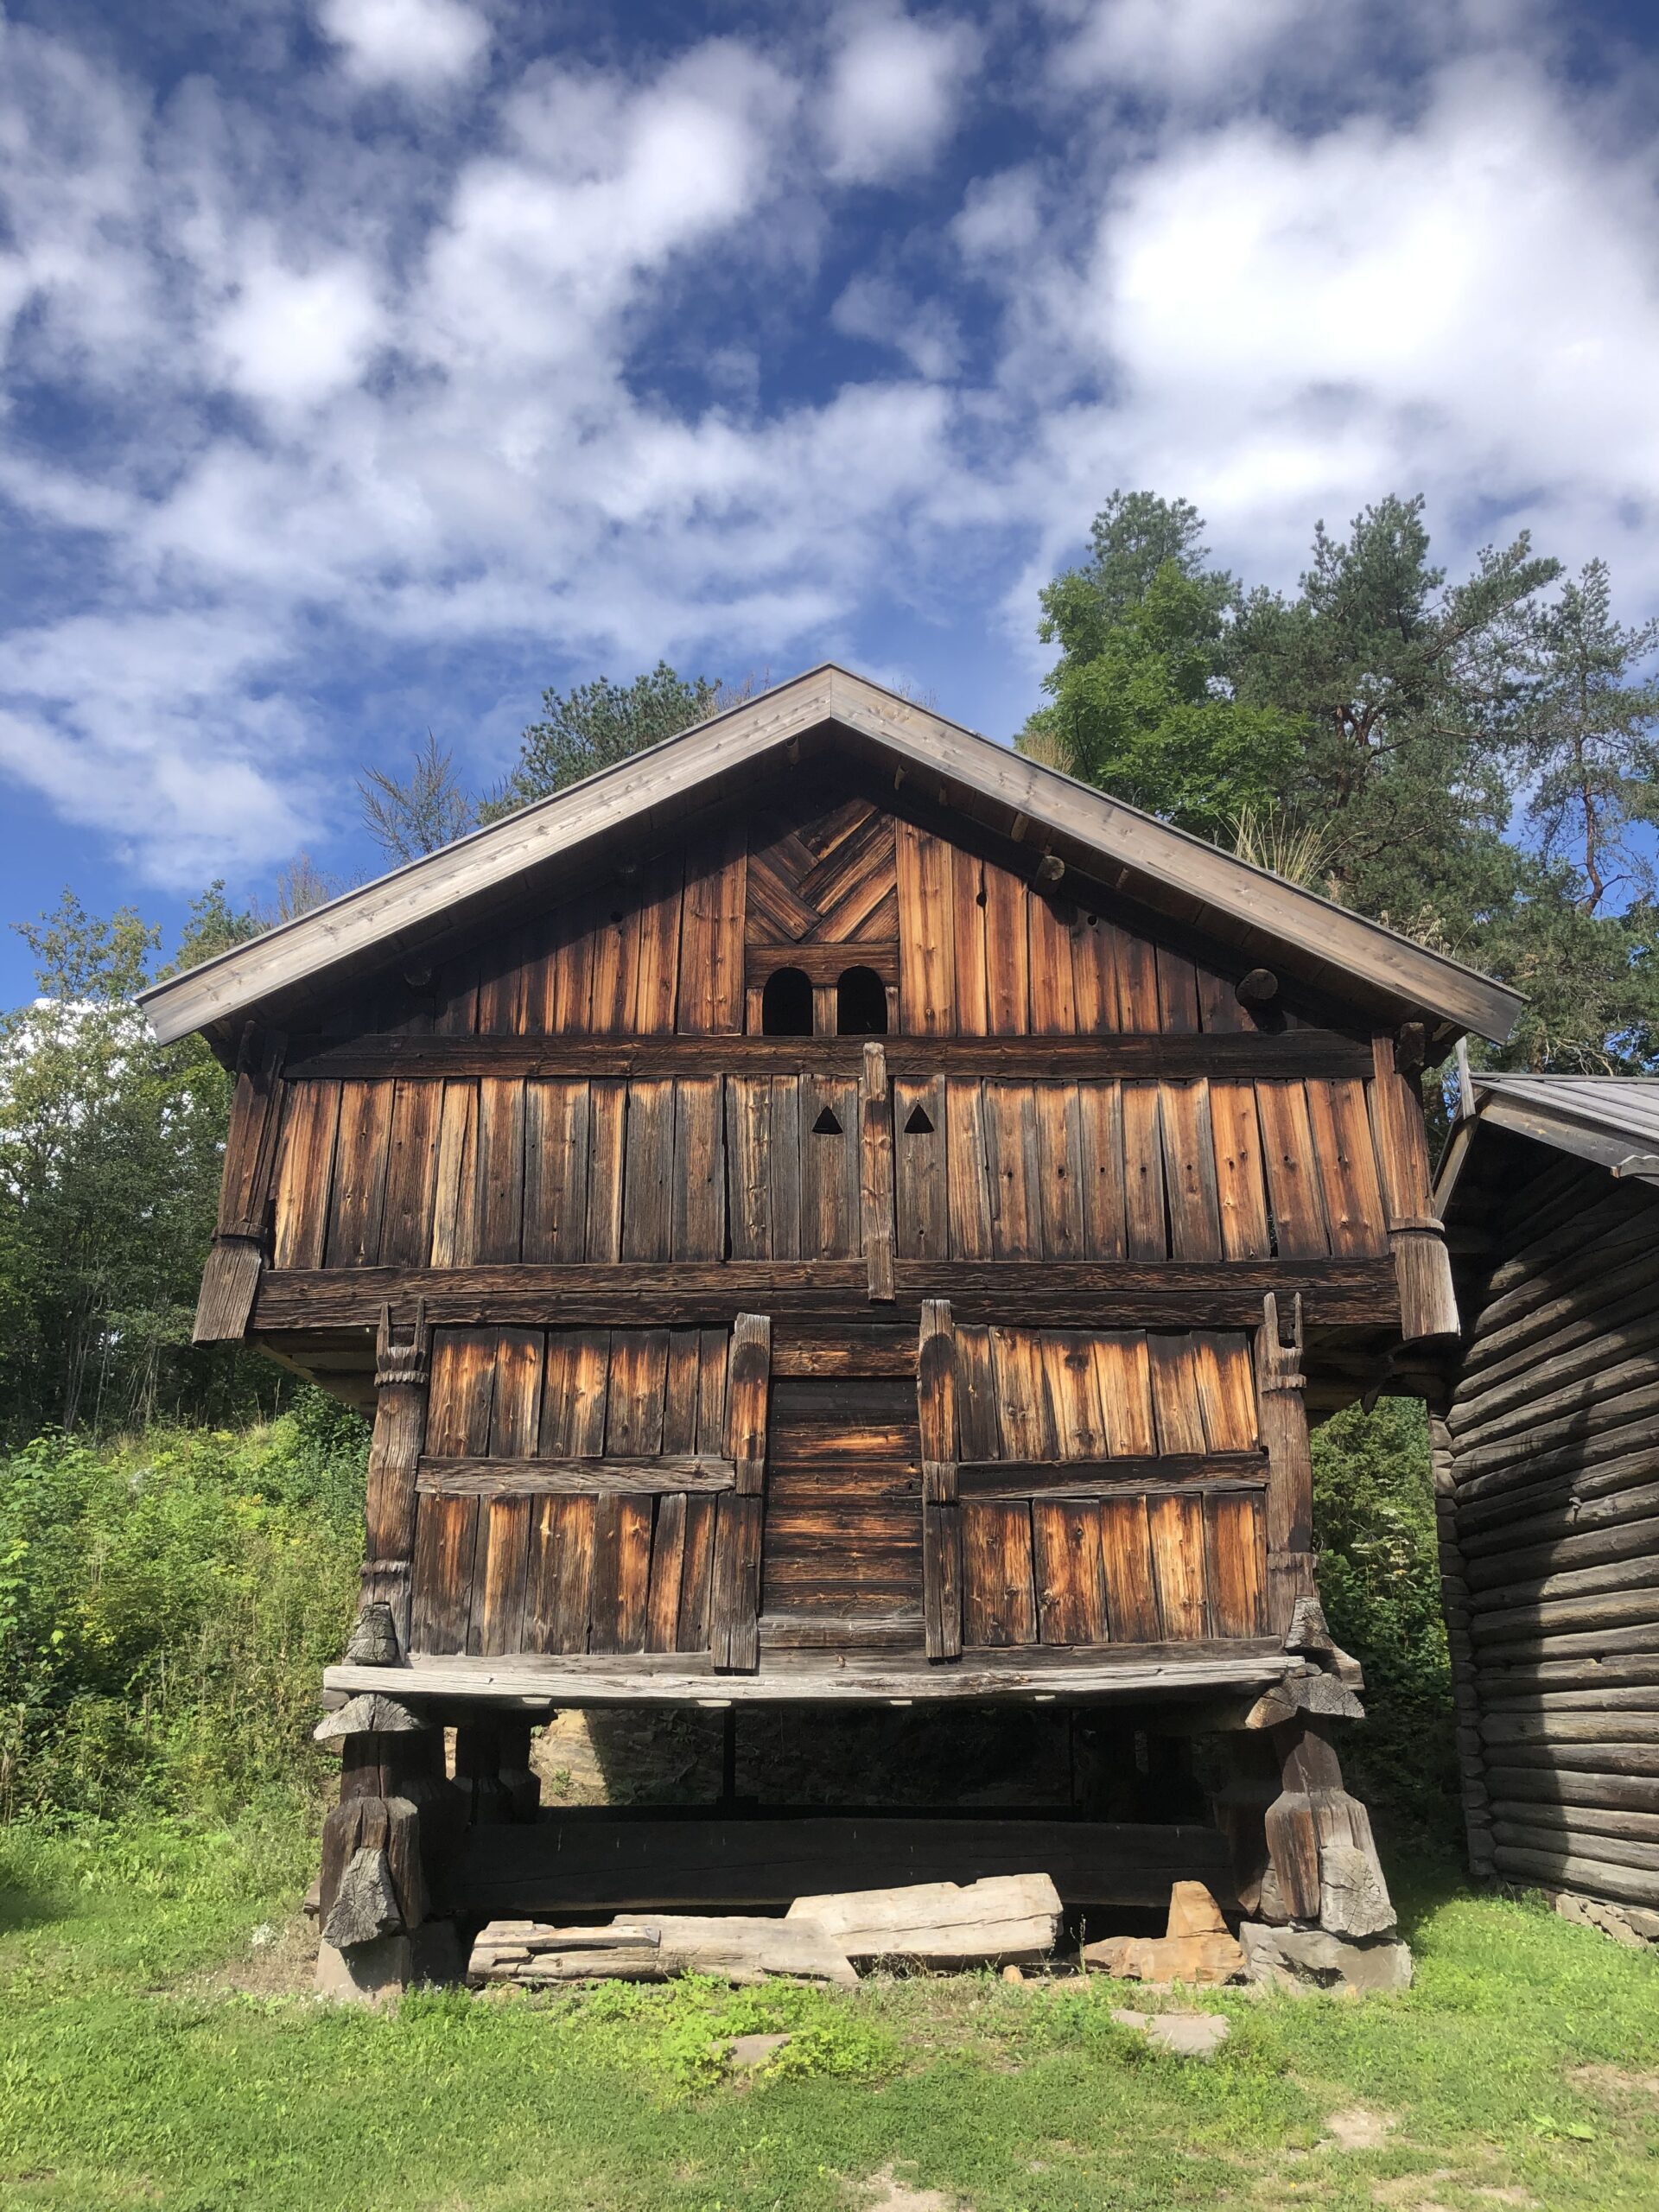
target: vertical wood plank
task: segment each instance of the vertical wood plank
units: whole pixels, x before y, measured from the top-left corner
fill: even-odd
[[[1195,1332],[1191,1338],[1207,1448],[1213,1452],[1246,1452],[1255,1448],[1259,1440],[1255,1388],[1247,1339],[1242,1332]]]
[[[947,1035],[954,1028],[951,948],[951,852],[944,841],[900,818],[895,823],[900,972],[900,1027],[908,1034]]]
[[[570,1332],[569,1362],[565,1373],[565,1404],[562,1419],[564,1452],[573,1458],[596,1458],[603,1456],[607,1423],[611,1332],[604,1330],[588,1330]]]
[[[1113,1456],[1147,1456],[1159,1450],[1153,1415],[1150,1364],[1147,1339],[1141,1332],[1100,1335],[1094,1339],[1093,1356],[1109,1453]]]
[[[1078,926],[1072,933],[1073,1001],[1077,1033],[1083,1035],[1108,1034],[1120,1028],[1115,932],[1095,912],[1081,915]]]
[[[1040,1641],[1046,1645],[1085,1645],[1103,1643],[1108,1634],[1106,1590],[1101,1548],[1098,1507],[1090,1503],[1039,1498],[1032,1505],[1033,1576]]]
[[[992,1195],[983,1122],[982,1084],[976,1078],[950,1077],[945,1082],[946,1166],[949,1217],[950,1256],[953,1259],[988,1259],[992,1254]]]
[[[939,1075],[926,1081],[895,1081],[893,1084],[897,1250],[901,1258],[943,1260],[950,1254],[946,1150],[945,1079]]]
[[[587,1259],[591,1262],[610,1262],[620,1260],[626,1190],[626,1157],[631,1087],[625,1079],[602,1079],[591,1084],[589,1115],[590,1145],[586,1214]]]
[[[629,1085],[623,1197],[621,1257],[626,1261],[668,1261],[672,1255],[672,1216],[674,1161],[674,1084],[671,1079],[635,1080]]]
[[[718,1261],[726,1255],[724,1123],[721,1078],[677,1078],[674,1087],[674,1161],[672,1198],[672,1255],[676,1261]]]
[[[954,1325],[957,1419],[960,1444],[957,1458],[973,1460],[994,1459],[1004,1455],[989,1330],[986,1325]]]
[[[1197,970],[1198,992],[1201,1027],[1206,1033],[1239,1033],[1252,1028],[1252,1023],[1237,998],[1234,983],[1199,965]]]
[[[683,896],[683,858],[677,849],[653,861],[645,872],[635,925],[637,949],[632,1027],[638,1035],[672,1034],[675,1026]]]
[[[1078,1087],[1076,1084],[1040,1084],[1033,1086],[1034,1119],[1038,1157],[1039,1245],[1043,1257],[1054,1261],[1071,1261],[1084,1258],[1087,1250],[1084,1213],[1085,1190],[1082,1122]]]
[[[768,1260],[773,1257],[772,1233],[772,1107],[773,1078],[765,1076],[726,1077],[725,1094],[729,1185],[731,1255],[734,1260]]]
[[[1192,963],[1160,947],[1156,951],[1160,1026],[1165,1033],[1194,1033],[1199,1029],[1199,1014],[1195,970]]]
[[[1160,1085],[1160,1109],[1173,1256],[1177,1261],[1213,1262],[1223,1256],[1214,1139],[1207,1083],[1200,1081]]]
[[[1158,1605],[1147,1499],[1138,1495],[1102,1500],[1100,1532],[1110,1640],[1123,1643],[1155,1643],[1162,1637],[1162,1623]]]
[[[810,1140],[803,1116],[803,1084],[798,1076],[782,1076],[772,1078],[771,1100],[770,1191],[770,1258],[797,1259],[804,1255],[802,1154],[804,1145]]]
[[[1160,1260],[1168,1256],[1164,1164],[1159,1090],[1156,1084],[1127,1084],[1122,1086],[1126,1226],[1128,1256],[1134,1260]]]
[[[982,1116],[987,1149],[991,1209],[992,1256],[1002,1260],[1041,1258],[1039,1169],[1034,1086],[988,1081],[984,1084]]]
[[[1211,1082],[1210,1096],[1223,1250],[1227,1260],[1269,1257],[1272,1249],[1261,1134],[1254,1086],[1247,1083],[1226,1084]]]
[[[869,1041],[863,1046],[863,1073],[860,1104],[860,1185],[861,1238],[866,1263],[868,1300],[873,1303],[891,1302],[895,1297],[893,1267],[895,1195],[893,1103],[888,1084],[885,1049],[880,1042]]]
[[[930,1662],[950,1662],[960,1659],[963,1643],[963,1531],[961,1506],[954,1500],[938,1503],[923,1503],[923,1594],[925,1646]]]
[[[527,1262],[544,1264],[579,1263],[587,1257],[588,1178],[591,1146],[590,1086],[584,1081],[529,1082],[525,1087],[524,1203],[522,1257]]]
[[[799,1079],[801,1192],[801,1258],[852,1258],[857,1255],[860,1219],[860,1124],[858,1082],[834,1076],[803,1074]],[[827,1118],[833,1121],[834,1128],[820,1129],[817,1124]]]
[[[741,1313],[736,1318],[730,1344],[725,1400],[725,1455],[734,1462],[737,1494],[757,1497],[762,1490],[766,1459],[770,1385],[771,1321],[765,1316]]]
[[[1121,1085],[1116,1083],[1084,1083],[1077,1086],[1084,1195],[1084,1256],[1090,1259],[1122,1260],[1128,1250],[1124,1154]]]
[[[682,1651],[702,1651],[709,1649],[714,1541],[717,1499],[709,1496],[690,1496],[685,1501],[683,1558],[676,1649]]]
[[[307,1082],[288,1084],[276,1180],[272,1265],[276,1269],[315,1269],[323,1264],[341,1086],[333,1082]]]
[[[952,851],[952,915],[954,1002],[957,1034],[978,1036],[989,1033],[986,944],[986,897],[982,861],[962,848]]]
[[[762,1516],[770,1379],[771,1323],[765,1315],[739,1314],[734,1326],[727,1379],[725,1419],[726,1454],[734,1464],[734,1491],[719,1497],[713,1559],[710,1639],[716,1668],[729,1671],[752,1671],[758,1663]]]
[[[949,1300],[923,1300],[918,1352],[917,1398],[920,1456],[923,1463],[925,1496],[929,1489],[926,1471],[931,1466],[938,1471],[932,1485],[936,1503],[955,1494],[957,1424],[955,1344],[951,1311]]]
[[[378,1258],[390,1144],[393,1085],[389,1082],[348,1081],[341,1084],[340,1124],[336,1146],[324,1265],[329,1268],[352,1268],[373,1264]]]
[[[650,1580],[645,1614],[644,1649],[664,1653],[678,1649],[680,1599],[684,1563],[686,1496],[683,1493],[671,1493],[659,1499],[651,1546]]]
[[[476,1498],[426,1497],[419,1499],[412,1580],[411,1649],[422,1653],[444,1655],[466,1651],[469,1643],[479,1514]],[[485,1331],[438,1331],[434,1337],[425,1448],[435,1456],[481,1456],[487,1452],[495,1380],[495,1335]]]
[[[1108,1445],[1092,1341],[1089,1336],[1076,1332],[1043,1332],[1037,1339],[1049,1399],[1052,1409],[1058,1443],[1058,1457],[1063,1460],[1097,1459],[1107,1455]]]
[[[488,1263],[517,1262],[521,1255],[524,1195],[524,1084],[521,1080],[486,1078],[480,1083],[478,1133],[479,1259]]]
[[[477,1162],[478,1085],[473,1081],[460,1081],[442,1084],[430,1262],[435,1268],[448,1268],[471,1265],[477,1260],[479,1245]]]
[[[1265,1549],[1259,1501],[1248,1494],[1213,1495],[1205,1501],[1209,1549],[1208,1580],[1215,1634],[1224,1637],[1251,1637],[1267,1633]]]
[[[1162,1027],[1158,989],[1157,957],[1154,946],[1144,938],[1118,928],[1114,933],[1114,949],[1118,980],[1121,1025],[1126,1033],[1157,1033]]]
[[[1017,1459],[1054,1460],[1058,1455],[1058,1439],[1053,1408],[1050,1402],[1039,1344],[1035,1332],[993,1326],[990,1336],[1003,1456]]]
[[[1209,1633],[1205,1587],[1204,1526],[1201,1498],[1168,1496],[1150,1500],[1148,1514],[1155,1578],[1165,1639],[1173,1641],[1201,1639]]]
[[[441,1086],[432,1082],[398,1083],[394,1100],[386,1185],[379,1249],[381,1265],[423,1268],[430,1248],[438,1154]]]
[[[677,1023],[681,1034],[712,1034],[740,1033],[743,1024],[745,898],[747,878],[747,837],[743,823],[736,820],[709,835],[687,859],[682,923]]]
[[[1352,1080],[1309,1080],[1306,1086],[1314,1148],[1314,1160],[1320,1183],[1332,1251],[1337,1256],[1381,1255],[1388,1250],[1387,1220],[1363,1084]]]
[[[1313,1143],[1304,1085],[1299,1082],[1260,1082],[1255,1086],[1262,1131],[1269,1199],[1278,1256],[1282,1258],[1325,1255],[1329,1249],[1313,1162]]]
[[[988,861],[983,866],[988,1017],[989,1033],[998,1035],[1027,1034],[1029,1024],[1028,947],[1026,886],[1017,878]]]
[[[1033,888],[1027,895],[1027,906],[1030,1027],[1033,1034],[1070,1035],[1077,1033],[1072,930],[1058,913],[1052,901]]]
[[[586,1034],[591,1030],[594,972],[593,902],[584,901],[558,916],[555,942],[547,962],[547,998],[544,1025],[549,1034]]]
[[[999,1649],[1029,1644],[1037,1642],[1037,1616],[1033,1586],[1031,1513],[1027,1503],[978,1502],[962,1507],[963,1548],[963,1643]]]
[[[698,1411],[700,1381],[700,1333],[695,1329],[676,1329],[670,1333],[664,1396],[660,1450],[667,1455],[689,1455],[697,1452]]]
[[[670,1344],[668,1331],[617,1329],[612,1332],[605,1428],[605,1455],[614,1459],[654,1456],[661,1452]]]
[[[531,1525],[531,1500],[521,1497],[485,1501],[479,1516],[472,1624],[467,1648],[483,1656],[499,1656],[522,1649]],[[532,1455],[537,1449],[543,1370],[543,1340],[540,1332],[504,1331],[496,1338],[488,1450],[494,1458]]]
[[[1147,1337],[1153,1401],[1160,1452],[1168,1454],[1203,1454],[1206,1446],[1199,1397],[1198,1380],[1192,1341],[1185,1336],[1155,1334]]]

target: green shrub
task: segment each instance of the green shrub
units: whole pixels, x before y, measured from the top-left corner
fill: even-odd
[[[360,1555],[365,1428],[356,1416],[309,1389],[278,1420],[238,1433],[160,1427],[105,1446],[48,1434],[0,1463],[0,1815],[111,1815],[143,1809],[217,1817],[270,1795],[308,1794],[325,1770],[308,1744],[320,1668],[338,1655],[351,1613]]]

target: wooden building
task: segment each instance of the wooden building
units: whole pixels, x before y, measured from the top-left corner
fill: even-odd
[[[1589,1900],[1659,1941],[1659,1079],[1500,1076],[1470,1084],[1439,1180],[1465,1331],[1459,1357],[1444,1363],[1432,1427],[1471,1861],[1476,1870]]]
[[[1452,1286],[1430,1180],[1415,1071],[1466,1030],[1502,1036],[1518,1001],[1471,971],[832,666],[810,673],[158,988],[145,1004],[162,1039],[200,1029],[238,1073],[218,1232],[201,1292],[198,1336],[247,1341],[374,1413],[361,1618],[327,1687],[346,1745],[345,1796],[325,1850],[325,1909],[343,1863],[383,1847],[398,1868],[382,1920],[721,1900],[767,1907],[860,1877],[938,1878],[1046,1866],[1074,1904],[1161,1904],[1173,1874],[1206,1878],[1233,1910],[1363,1939],[1393,1921],[1363,1809],[1344,1793],[1329,1722],[1359,1711],[1352,1669],[1324,1632],[1311,1558],[1308,1420],[1369,1388],[1400,1348],[1453,1330]],[[1230,1729],[1236,1772],[1209,1822],[957,1820],[806,1823],[722,1809],[671,1823],[535,1813],[524,1760],[531,1722],[556,1706],[715,1704],[729,1712],[995,1701],[1087,1709],[1120,1747]],[[442,1724],[459,1724],[458,1782],[440,1774]]]

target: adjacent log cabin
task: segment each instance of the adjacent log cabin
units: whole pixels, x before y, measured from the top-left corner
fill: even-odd
[[[1659,1080],[1509,1076],[1480,1078],[1468,1088],[1440,1179],[1465,1332],[1459,1357],[1445,1364],[1432,1412],[1437,1498],[1471,1860],[1475,1870],[1599,1901],[1659,1939]]]
[[[1402,1343],[1442,1340],[1457,1321],[1430,1179],[1415,1071],[1466,1030],[1502,1036],[1518,1002],[1486,979],[837,669],[822,668],[159,988],[145,1002],[159,1036],[202,1029],[238,1077],[218,1233],[202,1288],[198,1336],[247,1340],[373,1414],[362,1617],[327,1693],[347,1706],[346,1796],[325,1851],[325,1904],[352,1856],[419,1799],[447,1843],[397,1847],[448,1911],[688,1902],[765,1902],[781,1858],[806,1890],[845,1886],[846,1870],[729,1828],[577,1848],[568,1818],[499,1832],[501,1810],[526,1805],[529,1720],[555,1706],[1042,1700],[1112,1711],[1122,1741],[1205,1726],[1241,1727],[1237,1782],[1212,1827],[991,1836],[986,1821],[882,1832],[918,1878],[1066,1866],[1075,1897],[1156,1903],[1172,1872],[1199,1871],[1242,1909],[1368,1936],[1392,1921],[1362,1809],[1344,1795],[1326,1722],[1359,1705],[1319,1614],[1311,1553],[1308,1421],[1373,1382]],[[431,1745],[456,1720],[471,1824],[457,1843]]]

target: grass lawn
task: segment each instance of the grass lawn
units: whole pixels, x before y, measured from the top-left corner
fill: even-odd
[[[415,1997],[391,2017],[323,2006],[303,1994],[292,1904],[307,1873],[308,1847],[289,1825],[251,1821],[217,1838],[148,1829],[61,1840],[0,1830],[0,2202],[8,2207],[159,2207],[165,2212],[408,2212],[542,2207],[717,2212],[887,2205],[892,2212],[1025,2212],[1212,2205],[1651,2210],[1659,2202],[1659,1965],[1526,1904],[1468,1896],[1449,1879],[1405,1885],[1420,1980],[1409,1997],[1368,2001],[1207,1997],[1233,2032],[1213,2065],[1153,2056],[1109,2019],[1113,2003],[1159,2004],[1102,1981],[872,1980],[855,1993],[606,1986],[587,1994]],[[720,2037],[772,2027],[794,2033],[774,2074],[729,2079],[708,2052]]]

